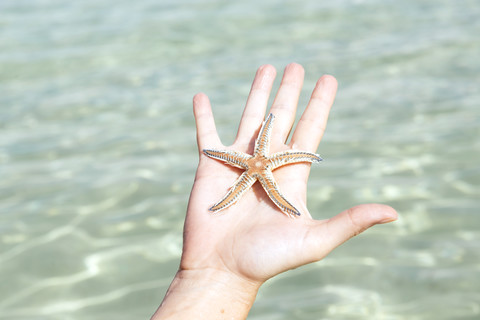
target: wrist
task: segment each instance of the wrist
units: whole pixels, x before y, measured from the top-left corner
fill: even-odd
[[[169,288],[162,303],[157,311],[152,318],[152,320],[165,319],[245,319],[254,301],[259,288],[262,283],[245,279],[229,272],[212,269],[204,269],[200,270],[179,270],[176,275]]]

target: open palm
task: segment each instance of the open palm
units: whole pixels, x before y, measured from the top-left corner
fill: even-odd
[[[266,64],[258,69],[240,124],[235,142],[227,147],[222,144],[217,134],[209,100],[203,93],[194,97],[194,111],[197,127],[197,137],[200,159],[188,207],[184,233],[184,247],[180,269],[185,270],[211,269],[229,273],[251,281],[262,282],[279,273],[322,258],[340,244],[374,224],[396,220],[396,212],[388,206],[372,204],[356,206],[326,220],[313,220],[306,205],[306,187],[311,164],[301,163],[285,166],[274,170],[274,176],[282,193],[301,213],[299,217],[292,219],[283,214],[269,198],[258,181],[247,191],[238,202],[218,213],[209,212],[209,208],[223,197],[228,189],[243,171],[207,157],[202,153],[202,149],[233,150],[252,154],[258,132],[265,117],[268,100],[275,76],[275,68]],[[335,96],[337,84],[332,76],[322,76],[317,83],[307,107],[294,131],[290,143],[286,142],[293,125],[304,76],[303,68],[297,64],[290,64],[286,69],[280,86],[270,111],[275,115],[270,144],[270,154],[292,149],[315,153],[325,129],[329,111]]]

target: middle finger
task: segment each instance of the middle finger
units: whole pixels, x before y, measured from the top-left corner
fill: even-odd
[[[293,62],[285,68],[284,74],[278,91],[270,111],[275,115],[275,124],[272,130],[272,139],[276,140],[276,142],[284,144],[290,132],[294,122],[298,101],[303,83],[304,75],[304,70],[302,66]]]

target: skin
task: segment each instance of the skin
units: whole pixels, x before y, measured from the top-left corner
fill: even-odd
[[[264,65],[258,69],[241,119],[235,142],[230,146],[223,146],[216,130],[210,103],[207,96],[202,93],[195,95],[193,102],[199,153],[199,163],[188,206],[184,229],[184,246],[179,269],[162,303],[151,319],[246,319],[260,286],[268,279],[282,272],[322,259],[336,247],[374,225],[396,220],[398,214],[389,206],[377,204],[364,204],[346,210],[329,219],[313,220],[306,206],[306,191],[310,165],[304,163],[281,167],[274,171],[275,178],[285,196],[301,211],[302,215],[294,219],[288,218],[273,204],[258,182],[235,204],[214,215],[208,209],[222,197],[242,171],[209,158],[202,153],[202,149],[234,150],[252,154],[256,137],[266,115],[267,103],[276,73],[272,65]],[[304,73],[302,66],[294,63],[286,66],[281,84],[270,110],[276,117],[270,144],[270,154],[292,149],[315,153],[325,129],[329,112],[334,100],[338,83],[333,76],[323,75],[316,84],[307,107],[293,133],[291,141],[286,142],[293,125],[299,97],[303,83]]]

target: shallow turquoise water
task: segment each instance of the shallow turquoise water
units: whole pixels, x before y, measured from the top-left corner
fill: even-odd
[[[160,302],[179,262],[183,218],[197,160],[191,98],[198,91],[206,92],[213,102],[218,128],[225,143],[231,143],[256,67],[269,62],[280,71],[288,62],[297,61],[306,68],[305,88],[300,104],[304,105],[317,78],[324,73],[336,75],[341,87],[319,152],[326,160],[311,172],[308,197],[310,211],[318,218],[329,217],[357,203],[384,202],[394,206],[400,213],[399,222],[374,228],[337,249],[322,262],[294,270],[270,281],[261,291],[249,319],[478,319],[480,315],[480,128],[480,5],[478,1],[339,1],[330,3],[315,1],[246,1],[231,4],[224,1],[114,1],[6,0],[0,4],[0,319],[147,319]]]

